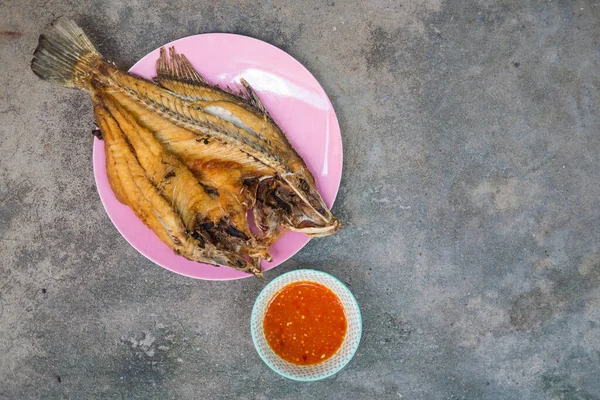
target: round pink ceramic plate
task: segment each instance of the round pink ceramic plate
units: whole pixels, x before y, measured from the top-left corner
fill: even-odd
[[[274,119],[287,135],[291,143],[303,158],[315,177],[318,189],[327,205],[332,206],[340,184],[342,168],[342,143],[338,122],[331,103],[324,90],[310,72],[291,56],[276,47],[258,40],[240,35],[215,33],[191,36],[174,41],[164,46],[175,46],[177,52],[185,54],[199,73],[210,82],[223,86],[237,82],[243,77],[250,83]],[[166,269],[189,277],[211,280],[226,280],[251,276],[227,267],[217,267],[196,263],[177,255],[159,240],[157,236],[138,219],[129,207],[119,203],[108,183],[103,142],[95,138],[93,148],[94,174],[101,200],[110,218],[123,237],[144,256]],[[287,260],[305,246],[309,239],[304,235],[290,231],[279,239],[270,249],[274,262],[263,262],[263,270],[267,271]],[[155,63],[159,55],[159,48],[144,57],[131,68],[130,72],[148,79],[155,77]]]

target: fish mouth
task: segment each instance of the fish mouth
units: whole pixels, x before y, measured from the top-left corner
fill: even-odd
[[[337,223],[339,224],[323,227],[299,228],[290,227],[290,230],[297,232],[302,233],[312,238],[319,237],[323,237],[331,235],[335,233],[341,229],[341,224]]]
[[[308,223],[298,225],[299,224],[290,224],[289,229],[296,232],[302,233],[312,238],[315,237],[322,237],[331,235],[337,232],[341,229],[341,222],[334,217],[326,225],[322,226],[317,225]],[[301,226],[306,225],[308,226]]]
[[[318,192],[307,189],[302,192],[303,196],[299,195],[297,190],[286,182],[271,178],[260,183],[257,192],[257,205],[259,213],[263,215],[262,222],[264,230],[268,230],[269,220],[274,214],[274,210],[282,210],[277,215],[280,220],[290,230],[302,233],[312,237],[328,236],[340,230],[341,224],[331,213],[325,205]]]

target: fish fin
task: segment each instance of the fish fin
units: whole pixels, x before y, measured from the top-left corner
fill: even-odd
[[[85,55],[90,53],[101,59],[101,57],[81,28],[73,21],[65,17],[55,19],[40,37],[38,46],[35,51],[31,66],[33,72],[41,79],[51,81],[63,86],[70,87],[83,86],[77,83],[77,77],[88,72],[91,68],[89,62],[81,62]]]
[[[250,84],[243,78],[241,78],[240,82],[243,88],[243,90],[240,89],[240,93],[242,93],[246,99],[248,101],[265,116],[269,115],[266,109],[261,101],[254,91]]]
[[[169,56],[167,56],[167,52],[164,47],[160,49],[160,55],[156,65],[156,70],[158,78],[167,78],[187,83],[193,84],[208,85],[207,81],[195,70],[185,55],[177,53],[174,47],[168,48]]]
[[[156,71],[157,75],[154,79],[155,83],[185,98],[204,101],[215,101],[220,99],[211,98],[207,98],[203,94],[196,92],[195,86],[201,86],[204,88],[212,88],[236,97],[230,98],[224,98],[219,100],[234,101],[240,99],[248,103],[259,111],[265,117],[270,118],[269,114],[259,98],[246,80],[242,78],[239,84],[235,82],[233,87],[227,85],[223,88],[216,85],[212,85],[195,70],[185,55],[177,53],[174,47],[170,47],[167,51],[164,47],[160,49],[160,55],[156,63]],[[193,86],[187,88],[180,85],[176,82],[180,82]]]
[[[167,56],[167,51],[164,47],[160,49],[160,55],[156,63],[157,79],[154,80],[160,85],[165,83],[160,81],[165,79],[182,82],[193,85],[199,85],[217,89],[233,95],[238,98],[250,103],[254,107],[265,116],[270,117],[261,101],[247,81],[242,78],[239,84],[235,83],[234,89],[228,85],[224,88],[214,85],[209,84],[193,67],[185,55],[177,53],[174,47],[169,47]],[[174,90],[173,86],[168,89]]]

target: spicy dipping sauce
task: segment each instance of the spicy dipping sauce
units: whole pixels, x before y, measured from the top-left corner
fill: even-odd
[[[343,343],[346,334],[347,326],[343,305],[337,296],[327,287],[319,283],[307,281],[300,281],[289,284],[276,293],[270,301],[266,311],[263,326],[266,339],[269,345],[278,356],[291,363],[299,365],[310,365],[322,362],[333,356]]]

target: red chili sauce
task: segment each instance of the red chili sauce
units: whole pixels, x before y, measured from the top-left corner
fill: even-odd
[[[267,308],[263,324],[264,331],[268,344],[279,357],[291,363],[299,365],[313,365],[324,361],[334,355],[341,346],[345,338],[347,326],[343,305],[337,296],[327,287],[319,283],[307,281],[301,281],[289,284],[276,293],[270,301]]]

